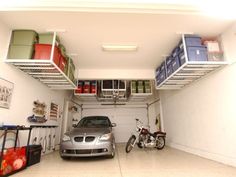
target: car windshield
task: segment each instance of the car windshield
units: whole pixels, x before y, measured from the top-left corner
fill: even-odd
[[[103,117],[96,116],[92,117],[86,117],[80,120],[76,127],[79,128],[102,128],[111,127],[111,123],[109,119],[107,118],[109,117]]]

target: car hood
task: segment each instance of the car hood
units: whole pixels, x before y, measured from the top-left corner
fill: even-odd
[[[73,136],[84,135],[84,134],[89,135],[93,135],[97,136],[109,133],[111,132],[111,128],[75,128],[70,132],[68,134],[69,136]]]

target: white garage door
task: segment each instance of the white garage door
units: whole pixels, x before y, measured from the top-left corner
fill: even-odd
[[[122,142],[127,142],[127,141],[130,136],[133,131],[134,133],[136,129],[136,125],[135,118],[137,118],[141,120],[146,124],[147,124],[147,110],[145,107],[139,108],[141,107],[124,107],[120,108],[118,107],[108,108],[102,107],[100,108],[84,108],[82,113],[84,117],[85,116],[101,115],[108,116],[112,122],[116,123],[117,125],[114,129],[115,136],[116,140],[117,143]]]

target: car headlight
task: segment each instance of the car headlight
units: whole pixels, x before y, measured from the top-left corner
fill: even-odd
[[[64,135],[62,139],[62,141],[70,141],[71,139],[68,135]]]
[[[110,139],[112,134],[110,133],[106,134],[105,134],[101,136],[100,136],[99,140],[104,141],[109,140]]]

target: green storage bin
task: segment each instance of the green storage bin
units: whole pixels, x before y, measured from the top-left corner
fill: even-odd
[[[143,86],[143,81],[137,81],[137,85],[139,86]]]
[[[138,93],[144,93],[144,86],[142,85],[138,85],[137,89]]]
[[[8,55],[8,59],[32,59],[33,54],[34,50],[34,49],[33,45],[10,45],[9,48]]]
[[[76,81],[75,80],[74,74],[75,70],[75,66],[72,59],[69,57],[67,57],[67,63],[65,67],[65,71],[64,69],[65,74],[69,77],[72,82]]]
[[[133,93],[137,93],[137,82],[135,81],[131,81],[131,87],[132,85],[131,89],[132,88],[131,92]]]
[[[11,40],[11,44],[16,45],[34,45],[32,44],[37,43],[38,39],[38,34],[33,30],[13,30],[12,33]]]
[[[60,45],[58,46],[60,50],[62,55],[64,56],[62,57],[67,57],[66,54],[66,49],[62,44],[58,44]]]
[[[54,33],[40,33],[39,36],[39,44],[52,44],[53,40]],[[56,36],[56,41],[59,45],[60,42],[59,38],[60,37]]]

